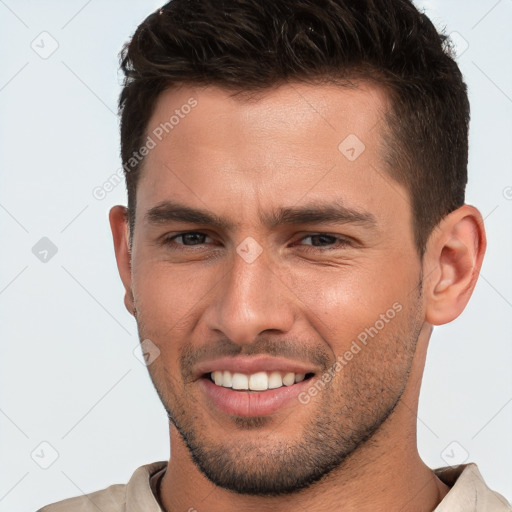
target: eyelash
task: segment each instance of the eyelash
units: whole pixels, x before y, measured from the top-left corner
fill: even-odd
[[[351,245],[351,243],[347,238],[326,233],[314,233],[303,236],[299,241],[307,238],[318,237],[326,237],[334,239],[338,242],[338,246],[332,247],[324,247],[324,248],[310,244],[306,244],[307,246],[306,251],[319,250],[322,252],[346,247]],[[176,250],[185,250],[174,246],[175,244],[174,240],[181,237],[192,234],[208,237],[210,235],[196,231],[188,231],[166,237],[162,242],[162,244],[170,247]],[[194,245],[188,246],[184,244],[177,244],[178,246],[185,247],[197,247]],[[196,245],[202,245],[201,243]]]

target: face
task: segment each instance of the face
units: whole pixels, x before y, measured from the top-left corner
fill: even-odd
[[[382,150],[383,115],[387,107],[386,93],[376,87],[361,83],[355,90],[332,85],[284,85],[253,98],[232,97],[223,89],[184,87],[162,93],[148,126],[148,135],[153,139],[138,186],[130,289],[140,337],[158,355],[148,367],[153,383],[168,413],[174,435],[181,437],[198,469],[216,485],[244,494],[281,495],[306,487],[342,465],[347,457],[363,446],[391,414],[405,388],[424,317],[421,294],[420,260],[414,247],[411,210],[406,190],[387,175]]]

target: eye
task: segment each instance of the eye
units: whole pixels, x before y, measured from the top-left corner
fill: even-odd
[[[345,237],[324,233],[318,233],[314,234],[309,234],[301,238],[295,245],[299,245],[307,251],[315,250],[321,252],[326,251],[340,249],[351,245],[351,241]],[[179,250],[186,247],[191,247],[200,246],[207,243],[207,239],[213,240],[207,234],[195,231],[184,232],[166,236],[161,244]],[[301,244],[300,241],[310,240],[308,242]]]
[[[320,233],[316,234],[310,234],[300,239],[300,241],[310,239],[311,243],[302,244],[309,247],[305,247],[306,250],[333,250],[342,248],[351,245],[351,243],[347,238],[329,234],[325,233]]]
[[[168,236],[162,241],[163,245],[167,245],[170,246],[174,245],[181,246],[194,246],[201,245],[205,243],[205,238],[210,238],[209,236],[203,233],[199,232],[186,232]],[[182,243],[177,243],[176,240],[181,239]]]

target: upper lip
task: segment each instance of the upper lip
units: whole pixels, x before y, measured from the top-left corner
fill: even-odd
[[[195,366],[194,371],[194,376],[196,380],[206,374],[216,371],[221,371],[226,370],[235,373],[251,374],[263,371],[269,372],[276,371],[284,373],[288,373],[292,372],[298,374],[316,373],[317,369],[311,364],[307,365],[303,363],[287,359],[264,356],[236,356],[232,357],[225,357],[200,363]]]

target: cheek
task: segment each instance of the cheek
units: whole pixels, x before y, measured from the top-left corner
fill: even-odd
[[[396,320],[403,315],[404,305],[412,299],[408,297],[413,279],[397,269],[390,269],[387,265],[384,270],[358,267],[354,265],[321,271],[317,268],[309,273],[305,271],[290,278],[290,285],[298,299],[299,306],[308,322],[330,346],[334,353],[347,350],[352,340],[359,338],[364,339],[368,329],[373,333],[384,330],[391,331],[391,324],[397,324]]]
[[[177,337],[187,326],[190,322],[194,322],[194,314],[201,305],[201,300],[206,292],[203,276],[194,278],[189,272],[170,267],[162,262],[141,263],[134,274],[133,289],[136,303],[138,324],[143,327],[144,332],[140,334],[155,340],[156,344],[168,346],[170,340]]]

